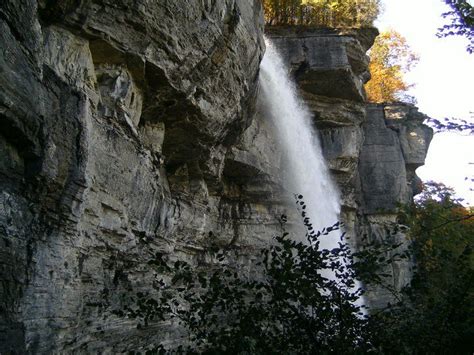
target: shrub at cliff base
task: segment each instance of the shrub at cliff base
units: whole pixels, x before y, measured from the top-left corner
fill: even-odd
[[[380,314],[379,320],[385,333],[379,335],[380,346],[385,350],[397,353],[408,353],[429,354],[434,353],[473,354],[474,345],[474,209],[462,206],[461,201],[453,197],[453,191],[441,184],[431,183],[425,185],[425,190],[414,205],[406,207],[402,214],[402,220],[411,228],[410,235],[413,242],[412,248],[417,267],[411,286],[406,290],[400,303],[391,307],[388,312]]]
[[[413,241],[412,255],[400,255],[389,253],[400,245],[370,245],[362,251],[353,254],[341,235],[338,248],[330,250],[318,250],[320,237],[339,230],[339,224],[316,233],[305,213],[305,206],[301,199],[297,201],[307,232],[308,243],[295,242],[286,232],[276,238],[273,245],[262,250],[260,260],[246,272],[237,262],[237,253],[230,249],[210,248],[207,260],[212,260],[196,269],[182,261],[170,263],[164,255],[158,254],[149,263],[163,277],[159,280],[156,294],[137,294],[137,303],[117,313],[140,320],[143,327],[156,320],[172,320],[178,322],[187,332],[186,343],[175,349],[143,345],[141,351],[156,353],[257,354],[368,353],[448,353],[471,354],[474,349],[473,298],[474,261],[472,251],[474,240],[473,211],[465,209],[457,200],[452,198],[451,191],[439,185],[427,185],[425,192],[414,205],[404,208],[401,214],[402,221],[411,228],[410,237]],[[368,313],[361,304],[363,290],[356,287],[356,279],[366,284],[383,284],[385,275],[379,273],[397,257],[415,257],[418,267],[411,286],[396,296],[401,302]]]

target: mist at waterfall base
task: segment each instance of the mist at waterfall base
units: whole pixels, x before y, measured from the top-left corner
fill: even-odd
[[[340,199],[338,191],[331,177],[323,155],[318,137],[312,125],[312,116],[309,110],[298,96],[295,85],[289,76],[289,72],[285,66],[281,57],[272,43],[266,38],[266,52],[261,63],[260,80],[261,92],[265,113],[274,125],[281,151],[285,154],[281,170],[286,188],[294,194],[301,194],[307,207],[305,211],[316,231],[334,225],[338,220],[340,209]],[[336,233],[331,233],[327,236],[322,236],[320,243],[322,248],[332,249],[336,247],[339,239]]]

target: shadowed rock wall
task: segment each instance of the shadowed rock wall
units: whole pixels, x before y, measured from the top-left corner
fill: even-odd
[[[0,258],[0,352],[28,353],[75,352],[120,353],[163,341],[179,342],[180,335],[172,324],[156,322],[138,330],[136,321],[116,315],[136,292],[152,292],[157,276],[146,263],[158,252],[199,265],[208,256],[206,247],[210,241],[239,251],[242,272],[247,272],[256,247],[266,243],[280,230],[279,215],[295,213],[290,199],[280,185],[281,157],[271,123],[264,118],[262,104],[258,99],[258,67],[264,52],[262,10],[259,0],[153,1],[142,0],[66,1],[3,0],[0,5]],[[349,229],[373,235],[381,204],[388,218],[393,218],[395,201],[409,201],[415,180],[414,169],[423,162],[430,135],[420,124],[421,116],[410,106],[372,107],[367,116],[362,85],[368,79],[366,51],[373,41],[374,29],[340,34],[333,31],[281,32],[268,32],[287,57],[319,128],[325,154],[344,197],[343,216]],[[367,143],[381,132],[391,137],[387,148]],[[383,193],[385,173],[394,180],[388,197]],[[390,162],[396,157],[396,169]]]
[[[241,181],[245,174],[255,177],[234,145],[249,125],[256,98],[258,67],[264,51],[262,9],[259,1],[145,1],[64,1],[6,0],[0,4],[0,183],[0,353],[97,352],[119,353],[162,340],[157,334],[172,339],[177,337],[166,323],[139,330],[136,321],[114,315],[136,291],[152,291],[155,276],[146,263],[157,252],[164,252],[175,258],[194,258],[211,230],[225,244],[237,243],[242,223],[246,228],[265,229],[265,223],[277,223],[269,215],[269,203],[252,206],[245,199]]]

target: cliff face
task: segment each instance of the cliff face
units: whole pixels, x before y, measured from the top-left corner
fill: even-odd
[[[243,205],[225,196],[234,197],[231,169],[239,160],[227,153],[248,125],[254,105],[259,64],[264,52],[262,12],[259,0],[199,1],[65,1],[5,0],[0,5],[0,39],[2,51],[0,58],[0,181],[1,289],[0,352],[101,351],[119,352],[136,349],[137,345],[156,335],[157,327],[137,331],[136,322],[112,315],[112,311],[122,308],[127,297],[138,291],[151,289],[155,277],[146,263],[156,251],[163,251],[177,257],[193,254],[210,230],[231,244],[239,215],[247,213]]]
[[[154,340],[159,331],[166,339],[176,339],[172,325],[158,322],[139,330],[135,321],[115,315],[136,292],[152,292],[155,275],[146,264],[157,252],[198,263],[210,241],[239,250],[243,266],[251,260],[253,250],[279,231],[278,216],[293,211],[280,184],[281,155],[274,139],[272,123],[264,120],[257,94],[259,64],[264,52],[262,10],[259,0],[198,1],[65,1],[3,0],[0,6],[0,69],[0,343],[2,352],[124,352]],[[327,32],[292,33],[286,30],[269,34],[287,57],[320,130],[324,151],[344,195],[344,218],[350,230],[382,238],[377,221],[394,218],[395,203],[410,201],[415,168],[423,163],[430,134],[421,124],[422,116],[409,106],[365,107],[362,86],[368,75],[365,52],[373,39],[372,31],[342,34]],[[385,191],[388,177],[393,184]]]
[[[397,226],[397,210],[399,205],[413,202],[413,196],[421,192],[421,181],[415,173],[416,168],[424,164],[428,148],[433,135],[432,129],[422,124],[427,117],[419,112],[414,106],[400,104],[398,105],[367,105],[367,118],[363,125],[364,140],[360,153],[358,171],[359,177],[357,181],[358,186],[359,206],[357,213],[358,225],[355,231],[363,243],[375,241],[384,241],[403,245],[392,253],[404,251],[408,245],[405,233],[405,226]],[[392,263],[385,271],[390,276],[387,280],[388,285],[398,291],[410,281],[412,264],[410,260],[401,260]],[[389,301],[395,300],[392,294],[386,288],[376,287],[368,290],[367,297],[371,306],[382,307]]]
[[[433,133],[423,122],[427,117],[411,105],[399,104],[372,105],[366,103],[363,85],[370,77],[366,52],[371,46],[378,33],[376,29],[349,30],[341,33],[331,30],[288,28],[272,28],[266,33],[278,47],[291,69],[303,97],[314,115],[314,123],[318,129],[324,153],[334,177],[341,189],[343,202],[341,218],[345,223],[348,234],[353,236],[351,242],[356,249],[374,241],[386,241],[403,245],[393,253],[398,252],[407,247],[406,235],[401,231],[404,227],[397,228],[397,207],[412,202],[414,195],[420,192],[421,182],[415,173],[416,168],[423,165]],[[409,281],[411,274],[411,261],[401,260],[393,263],[384,273],[391,275],[385,281],[396,290],[400,290]],[[394,296],[384,288],[372,287],[366,294],[367,304],[376,307],[385,306]]]

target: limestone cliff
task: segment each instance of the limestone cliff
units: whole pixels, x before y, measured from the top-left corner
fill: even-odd
[[[378,239],[403,244],[402,249],[407,246],[406,236],[401,232],[392,233],[403,228],[394,228],[397,224],[397,207],[412,202],[413,196],[420,192],[421,182],[415,173],[416,167],[423,166],[433,131],[422,123],[428,117],[418,112],[416,107],[402,103],[378,105],[366,104],[363,85],[370,77],[366,52],[373,43],[378,31],[372,28],[344,31],[298,28],[273,27],[266,33],[280,49],[292,71],[303,96],[314,115],[314,122],[320,133],[324,153],[334,176],[342,192],[343,206],[341,219],[345,222],[348,234],[352,236],[352,244],[357,248]],[[401,260],[393,263],[386,273],[391,274],[386,282],[396,290],[400,290],[410,280],[411,261]],[[394,297],[384,288],[370,288],[366,297],[370,306],[383,306]]]
[[[157,327],[138,331],[135,321],[114,316],[111,311],[123,307],[124,297],[137,291],[152,289],[154,276],[146,263],[157,250],[179,256],[192,254],[201,248],[200,241],[212,230],[227,243],[233,242],[240,216],[250,213],[237,198],[239,183],[232,180],[232,166],[239,162],[227,153],[249,124],[255,97],[259,64],[264,52],[262,10],[259,0],[197,1],[174,0],[170,1],[67,1],[5,0],[0,5],[0,40],[2,51],[0,58],[0,248],[1,272],[0,352],[16,351],[20,353],[81,352],[121,352],[134,349],[148,338],[156,337]]]
[[[258,67],[264,52],[262,10],[259,0],[150,1],[146,0],[61,1],[5,0],[0,4],[0,247],[0,351],[25,353],[78,352],[118,353],[136,349],[144,343],[176,339],[172,325],[159,322],[138,330],[136,321],[115,315],[136,291],[151,292],[155,276],[146,263],[157,252],[199,263],[209,239],[239,251],[244,266],[252,257],[252,251],[279,231],[278,216],[292,212],[279,178],[280,154],[272,132],[272,123],[263,120],[258,94]],[[351,231],[384,237],[375,230],[377,220],[393,218],[396,202],[410,201],[415,168],[423,163],[430,134],[421,124],[423,117],[410,106],[371,106],[366,110],[362,85],[368,77],[366,52],[375,33],[371,30],[340,34],[329,31],[275,32],[269,34],[284,52],[320,129],[324,150],[344,197],[344,218]],[[393,182],[388,193],[384,191],[388,177]]]

